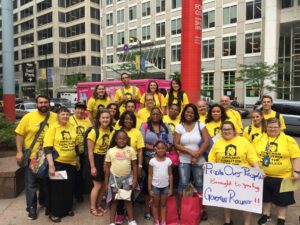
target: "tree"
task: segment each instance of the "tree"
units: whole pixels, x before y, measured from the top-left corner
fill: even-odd
[[[256,92],[258,93],[259,97],[259,98],[263,95],[266,90],[270,92],[273,91],[277,92],[277,90],[278,86],[282,86],[283,85],[283,81],[282,80],[278,81],[277,77],[278,73],[282,70],[283,66],[284,65],[275,63],[272,65],[267,65],[269,64],[262,62],[257,63],[252,65],[248,65],[242,64],[238,67],[240,67],[239,71],[239,75],[236,79],[236,81],[240,81],[244,82],[249,86]]]

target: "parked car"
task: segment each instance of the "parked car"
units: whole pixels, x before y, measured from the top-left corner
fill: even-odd
[[[71,114],[74,114],[74,106],[71,102],[70,100],[62,98],[52,98],[50,101],[50,105],[54,105],[55,108],[58,109],[63,106],[66,107],[70,110]]]
[[[231,106],[231,108],[239,112],[241,116],[243,119],[249,117],[247,116],[251,113],[246,109],[242,108],[239,108]]]
[[[25,103],[20,103],[15,105],[16,114],[16,118],[19,119],[23,117],[23,116],[29,112],[33,112],[32,111],[36,110],[36,103],[34,102],[29,102]]]
[[[278,100],[274,100],[273,102],[272,109],[277,112],[281,114],[283,117],[286,125],[286,129],[285,132],[288,133],[296,134],[300,135],[300,101],[296,101]],[[258,111],[262,109],[262,105],[261,104],[257,107]]]

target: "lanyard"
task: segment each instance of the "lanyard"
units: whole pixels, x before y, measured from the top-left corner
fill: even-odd
[[[268,142],[265,149],[266,155],[268,155],[269,150],[270,146],[269,135],[268,137]],[[278,138],[279,138],[280,134],[275,138],[276,139],[272,142],[275,143]]]

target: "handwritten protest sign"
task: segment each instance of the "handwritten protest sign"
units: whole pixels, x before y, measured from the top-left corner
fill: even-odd
[[[253,168],[233,165],[216,163],[206,163],[204,174],[203,201],[204,205],[214,206],[228,208],[246,211],[258,213],[262,213],[262,201],[263,183],[263,179],[262,170]]]

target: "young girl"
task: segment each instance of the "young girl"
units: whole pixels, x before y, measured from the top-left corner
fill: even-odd
[[[113,195],[110,213],[110,225],[115,225],[116,209],[117,203],[114,197],[118,190],[118,189],[133,190],[136,188],[137,182],[137,158],[135,150],[131,147],[128,146],[129,139],[126,132],[123,130],[117,130],[112,139],[110,147],[111,147],[107,152],[105,161],[106,163],[105,176],[105,180],[106,190],[111,191]],[[133,214],[133,209],[131,201],[125,201],[125,207],[127,212],[128,220],[128,225],[136,225]]]
[[[154,148],[156,152],[155,157],[150,160],[149,165],[148,186],[149,192],[154,201],[153,215],[155,221],[155,225],[166,225],[166,203],[167,197],[171,195],[173,189],[173,185],[172,166],[171,168],[172,163],[170,159],[166,157],[167,144],[161,140],[159,140],[154,144]],[[161,223],[159,223],[158,216],[158,209],[160,205],[161,217]]]

